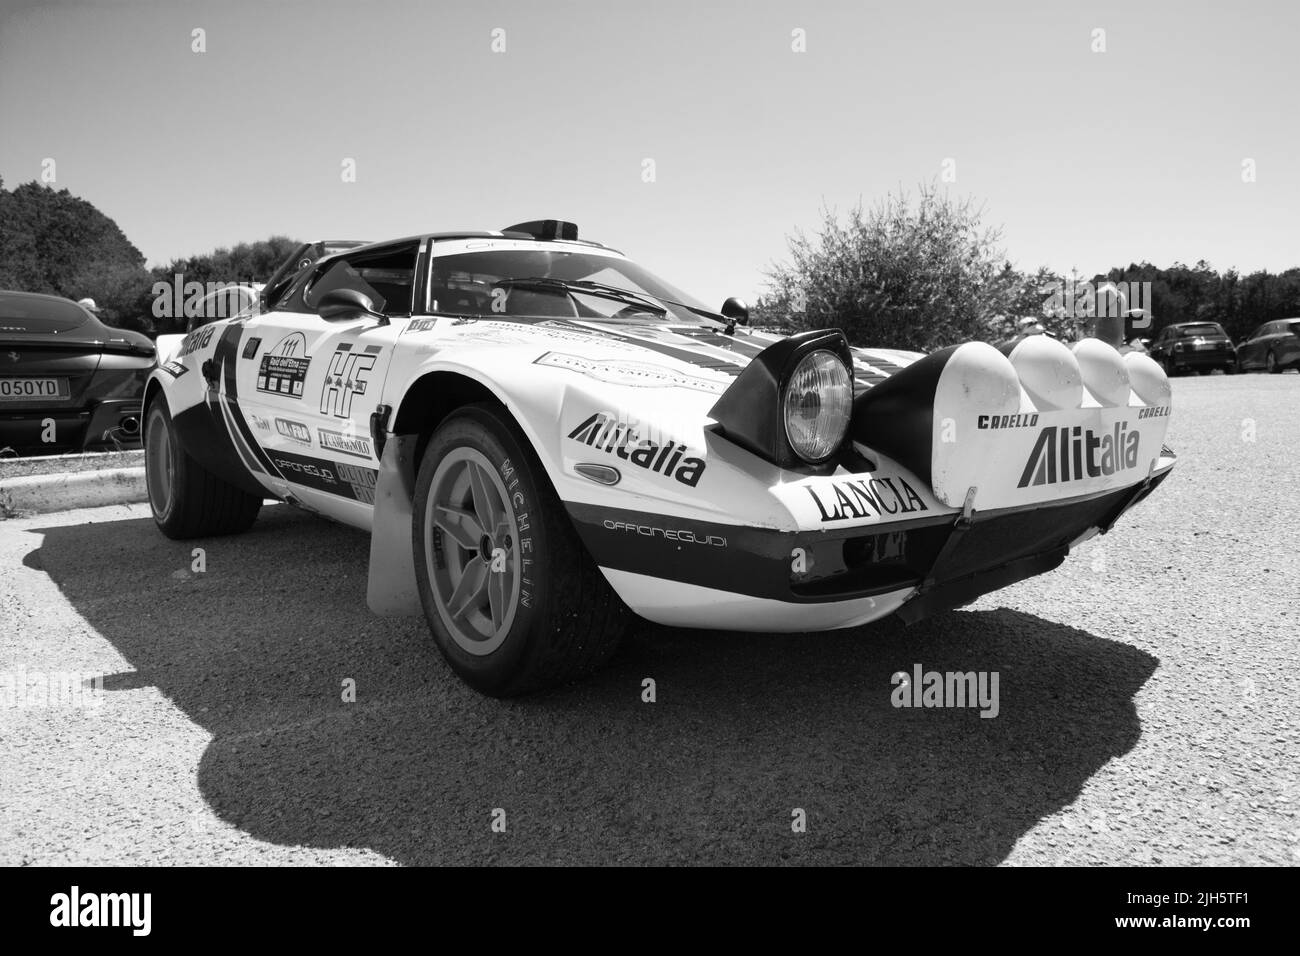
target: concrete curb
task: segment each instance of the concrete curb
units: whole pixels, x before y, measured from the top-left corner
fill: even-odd
[[[44,474],[0,479],[0,517],[23,513],[47,513],[147,501],[144,466],[73,473]]]

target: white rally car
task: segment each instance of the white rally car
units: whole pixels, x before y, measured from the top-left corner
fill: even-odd
[[[145,398],[147,484],[156,523],[173,538],[245,531],[268,496],[366,530],[371,534],[368,603],[379,615],[424,615],[445,658],[467,683],[495,696],[520,693],[589,671],[610,655],[631,612],[665,625],[764,631],[811,631],[855,626],[893,614],[910,622],[1057,566],[1073,546],[1110,526],[1171,471],[1175,457],[1163,444],[1170,407],[1170,383],[1152,360],[1088,338],[1070,347],[1042,334],[1003,344],[966,343],[929,354],[850,347],[838,329],[783,337],[748,331],[743,305],[730,299],[717,314],[609,248],[579,239],[573,224],[545,219],[496,232],[442,233],[369,244],[319,243],[267,284],[261,313],[215,321],[183,336],[163,337]]]

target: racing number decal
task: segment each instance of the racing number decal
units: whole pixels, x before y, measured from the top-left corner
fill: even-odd
[[[341,418],[350,418],[353,396],[365,395],[370,373],[376,362],[382,346],[370,345],[360,352],[354,352],[351,343],[344,343],[338,346],[332,357],[325,377],[321,395],[320,414]]]

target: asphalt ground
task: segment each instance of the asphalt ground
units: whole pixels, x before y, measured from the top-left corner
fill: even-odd
[[[576,687],[506,702],[479,697],[459,683],[440,659],[421,620],[379,620],[365,608],[367,537],[280,506],[268,506],[251,533],[187,544],[163,539],[140,504],[0,521],[0,671],[102,673],[104,690],[74,705],[0,706],[0,864],[838,863],[842,864],[1289,864],[1300,861],[1300,679],[1297,675],[1300,375],[1177,378],[1169,443],[1181,457],[1173,476],[1109,535],[1081,548],[1059,569],[910,628],[889,624],[818,635],[749,635],[642,627],[603,673]],[[998,716],[981,719],[978,708],[894,708],[891,674],[927,670],[998,672]],[[644,679],[655,680],[655,703],[643,702]],[[204,547],[205,570],[195,571],[194,546]]]

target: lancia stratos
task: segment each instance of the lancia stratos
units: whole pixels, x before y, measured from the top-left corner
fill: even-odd
[[[744,305],[732,298],[715,312],[609,247],[581,239],[572,223],[544,219],[495,231],[436,233],[390,241],[316,243],[268,283],[259,313],[215,321],[181,336],[165,337],[145,395],[146,474],[152,513],[165,536],[189,538],[245,531],[270,497],[369,533],[367,603],[377,615],[422,615],[449,666],[473,688],[496,696],[519,694],[590,672],[609,657],[634,614],[662,626],[800,632],[856,627],[891,615],[911,623],[1059,565],[1078,544],[1108,529],[1171,472],[1175,457],[1163,444],[1170,408],[1170,382],[1152,359],[1089,337],[1070,346],[1041,333],[1001,344],[966,342],[928,354],[853,346],[833,327],[785,337],[749,330]]]

